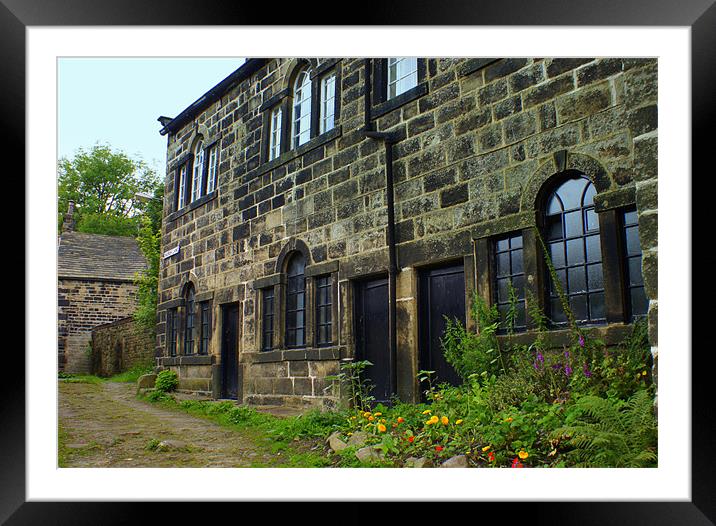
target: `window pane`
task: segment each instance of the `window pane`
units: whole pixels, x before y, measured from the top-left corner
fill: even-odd
[[[558,298],[554,298],[550,300],[550,308],[551,318],[554,323],[562,323],[567,321],[567,319],[559,299]]]
[[[496,275],[499,277],[506,276],[510,274],[510,257],[509,253],[501,253],[496,255],[497,263]]]
[[[583,235],[582,215],[581,211],[575,211],[564,214],[565,228],[565,234],[567,238],[569,238]]]
[[[583,241],[580,237],[579,239],[571,240],[567,241],[567,264],[572,265],[581,264],[585,262],[584,248]]]
[[[575,319],[578,320],[585,320],[589,319],[588,315],[587,306],[587,295],[579,295],[577,296],[571,296],[570,299],[569,304]]]
[[[630,227],[625,229],[626,243],[627,255],[634,255],[641,254],[641,249],[638,237],[638,227]]]
[[[566,263],[564,255],[564,242],[558,242],[549,244],[549,252],[552,263],[556,268],[564,267]]]
[[[603,273],[601,264],[594,264],[587,267],[588,284],[589,290],[602,289],[604,285],[603,282]]]
[[[585,223],[587,231],[599,231],[599,225],[598,216],[594,209],[587,209],[585,216]]]
[[[502,279],[497,279],[497,300],[501,303],[509,301],[509,278]]]
[[[645,291],[643,287],[636,287],[631,289],[630,294],[631,306],[631,310],[632,316],[638,316],[646,314],[648,311],[648,300],[645,294]]]
[[[517,249],[512,252],[511,255],[512,274],[519,274],[523,272],[523,253],[522,249]]]
[[[558,188],[557,193],[561,199],[565,210],[572,210],[581,208],[583,190],[588,183],[586,179],[582,177],[579,177],[567,180]]]
[[[640,257],[629,258],[628,263],[629,285],[636,285],[638,286],[643,285],[643,281],[641,261]]]
[[[498,252],[502,252],[507,251],[510,247],[509,238],[505,238],[503,239],[498,239],[496,242],[496,251]]]
[[[594,198],[596,194],[596,190],[593,184],[590,182],[587,187],[584,193],[583,201],[582,206],[589,206],[594,204]]]
[[[598,235],[586,236],[586,246],[587,252],[586,256],[589,263],[601,261],[601,249],[600,238]]]
[[[605,318],[604,299],[604,293],[597,293],[593,294],[590,294],[589,298],[590,308],[590,319],[601,319]]]
[[[556,215],[554,216],[547,216],[546,218],[547,240],[557,240],[563,238],[562,223],[562,215]]]
[[[568,291],[571,295],[576,292],[582,292],[586,291],[586,278],[585,271],[584,267],[577,267],[568,269],[568,284],[569,286]]]
[[[522,239],[522,235],[518,235],[511,238],[510,239],[510,248],[514,249],[521,248],[523,245]]]

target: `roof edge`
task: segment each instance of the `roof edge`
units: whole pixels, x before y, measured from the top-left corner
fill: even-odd
[[[202,111],[210,104],[217,100],[235,84],[242,81],[265,65],[269,59],[261,58],[263,59],[247,59],[241,66],[209,90],[192,104],[181,112],[178,116],[169,121],[160,131],[160,135],[164,135],[175,132],[182,126]]]

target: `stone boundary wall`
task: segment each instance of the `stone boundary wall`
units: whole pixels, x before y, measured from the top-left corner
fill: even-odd
[[[137,286],[133,282],[119,281],[107,281],[59,278],[58,283],[58,370],[70,373],[88,373],[93,369],[88,349],[92,336],[92,330],[96,327],[130,316],[136,308],[136,296]]]
[[[128,370],[137,365],[153,363],[155,354],[155,337],[153,332],[140,328],[134,321],[131,316],[123,319],[96,327],[91,331],[92,357],[92,372],[100,376],[111,376]]]

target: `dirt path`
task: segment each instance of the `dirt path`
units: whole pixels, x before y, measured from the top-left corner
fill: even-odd
[[[237,432],[190,415],[161,408],[135,399],[135,384],[105,382],[98,384],[59,382],[59,420],[64,446],[61,452],[65,467],[247,467],[281,464],[280,454],[274,455],[259,447],[249,438]],[[150,450],[146,447],[151,441],[178,440],[186,446],[165,451]]]

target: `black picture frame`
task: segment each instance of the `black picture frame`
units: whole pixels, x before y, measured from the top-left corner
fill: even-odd
[[[438,9],[432,3],[400,0],[371,5],[356,5],[350,17],[341,21],[351,25],[390,24],[403,25],[587,25],[682,26],[691,28],[692,134],[692,172],[708,178],[714,170],[707,165],[713,145],[714,89],[716,82],[716,7],[713,0],[623,0],[619,2],[606,0],[538,1],[503,0],[499,2],[441,2]],[[268,17],[260,3],[234,2],[230,4],[203,1],[79,0],[1,0],[0,5],[0,54],[3,71],[0,101],[5,151],[18,152],[25,151],[25,30],[28,26],[99,25],[168,25],[323,24],[336,25],[335,4],[317,5],[297,19],[294,10],[272,10]],[[488,506],[505,517],[519,517],[532,523],[600,525],[609,524],[714,524],[716,520],[716,458],[711,430],[716,428],[710,388],[713,368],[708,356],[709,347],[692,336],[686,340],[692,342],[692,458],[683,458],[692,465],[691,502],[630,502],[480,503],[473,506],[477,519],[477,506]],[[143,503],[119,503],[25,502],[25,357],[19,352],[10,352],[9,345],[4,357],[5,374],[1,383],[4,396],[0,412],[0,519],[8,524],[130,524],[149,520]],[[359,502],[343,504],[339,517],[353,517],[356,523],[364,513]],[[168,505],[162,523],[186,516],[186,506]],[[709,308],[692,309],[692,326],[703,327]],[[708,208],[692,202],[692,225],[707,224],[700,220]],[[712,260],[711,258],[693,258],[692,275]],[[432,512],[416,505],[412,509],[424,523]],[[24,156],[17,154],[18,170],[25,173]],[[703,199],[708,192],[699,191],[695,196]],[[32,277],[23,269],[25,281]],[[243,502],[244,517],[250,517]],[[18,193],[27,198],[24,187]],[[665,456],[680,453],[664,451]],[[449,520],[464,520],[455,515]],[[297,516],[302,508],[294,508]]]

